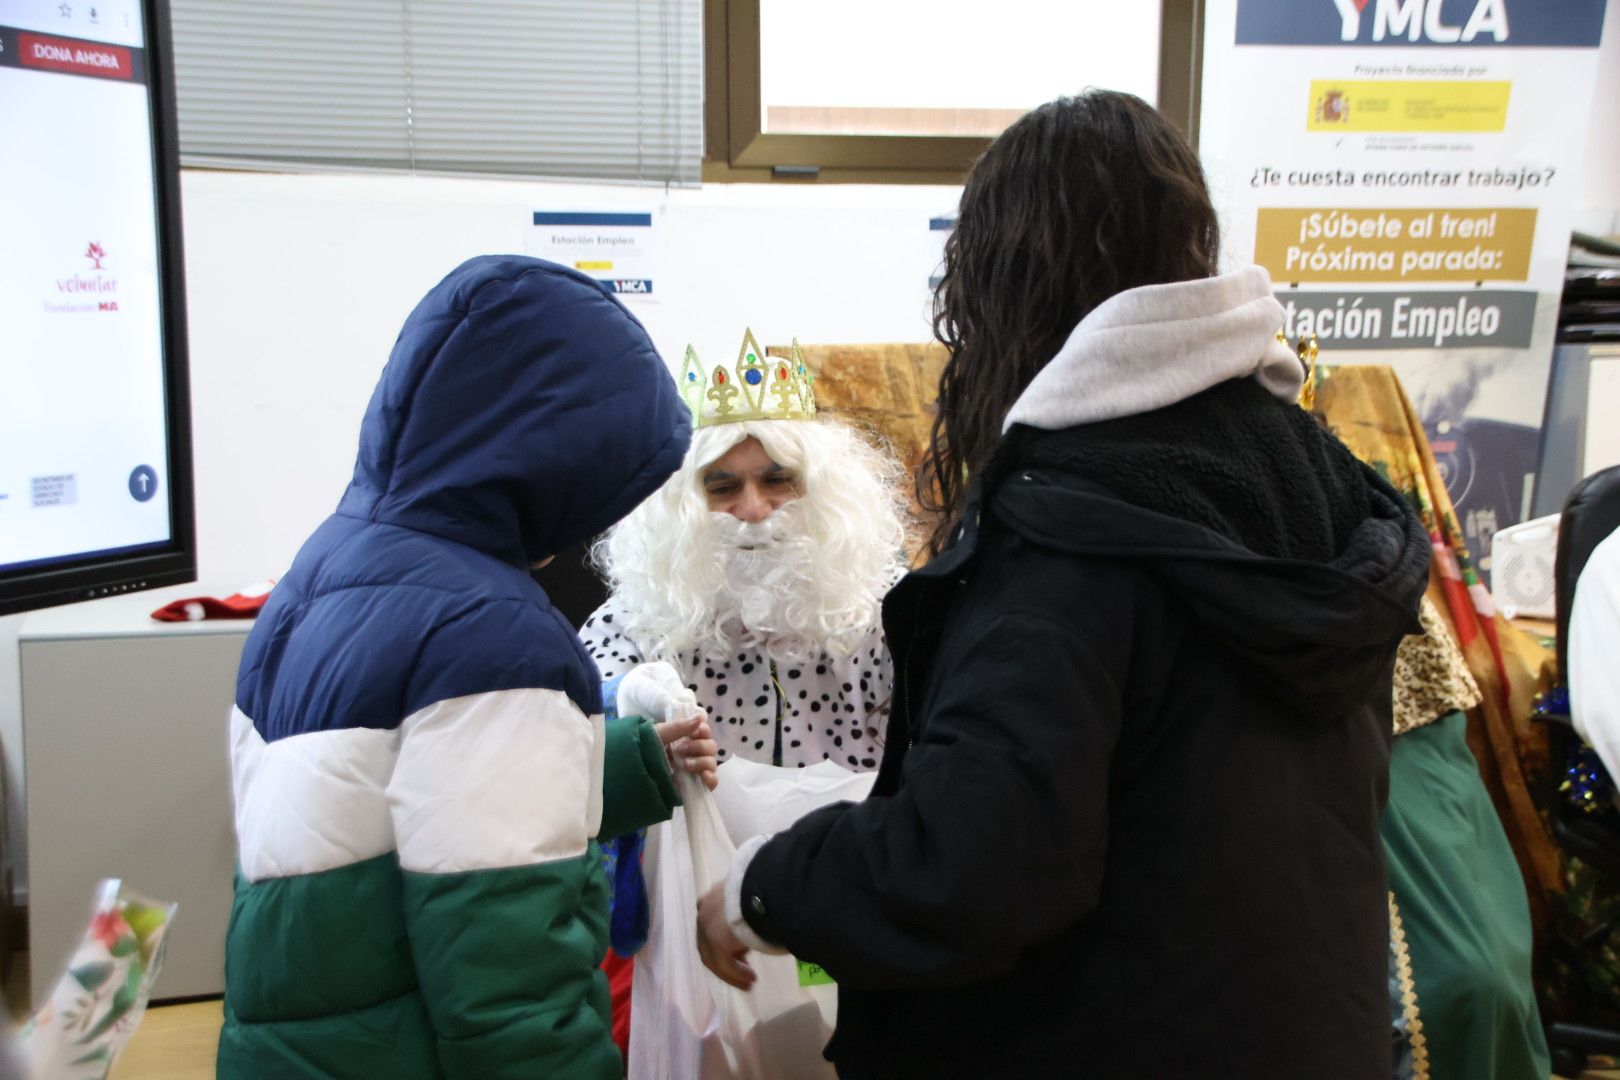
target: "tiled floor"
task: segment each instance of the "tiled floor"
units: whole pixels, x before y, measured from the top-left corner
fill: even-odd
[[[112,1073],[110,1080],[211,1080],[222,1015],[220,1001],[203,1002],[150,1008]],[[26,992],[27,972],[26,957],[19,957],[4,988],[7,1002],[20,1002]],[[1620,1080],[1620,1068],[1589,1071],[1579,1080]]]
[[[216,1001],[150,1009],[111,1076],[111,1080],[209,1080],[213,1075],[213,1062],[221,1018],[221,1004]],[[1587,1072],[1580,1080],[1620,1080],[1620,1070]]]
[[[213,1080],[214,1060],[223,1016],[219,1000],[149,1009],[142,1023],[110,1075],[110,1080]]]

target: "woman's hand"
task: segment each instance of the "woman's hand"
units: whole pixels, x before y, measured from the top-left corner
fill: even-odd
[[[757,978],[756,974],[744,959],[749,951],[733,932],[725,915],[724,881],[715,885],[698,901],[696,935],[699,954],[705,966],[721,980],[740,990],[749,990]]]

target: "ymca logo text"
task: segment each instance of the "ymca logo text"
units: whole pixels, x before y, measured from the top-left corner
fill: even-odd
[[[1506,43],[1510,35],[1505,0],[1472,0],[1472,9],[1464,23],[1448,23],[1445,0],[1333,0],[1341,20],[1340,38],[1345,42],[1380,42],[1388,39],[1405,37],[1409,42],[1439,44],[1470,43],[1487,34],[1496,44]],[[1452,4],[1453,10],[1460,14],[1467,4]],[[1364,23],[1370,22],[1370,36],[1363,37]],[[1370,21],[1365,18],[1368,7],[1373,9]]]

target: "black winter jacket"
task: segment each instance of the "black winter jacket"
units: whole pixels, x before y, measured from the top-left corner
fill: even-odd
[[[827,1052],[844,1077],[1366,1080],[1388,1075],[1387,898],[1378,823],[1386,799],[1393,657],[1401,637],[1417,629],[1416,608],[1427,579],[1429,545],[1418,519],[1393,490],[1304,414],[1248,382],[1227,383],[1159,412],[1051,433],[1014,428],[970,503],[952,548],[895,587],[883,609],[898,680],[884,760],[871,799],[814,813],[760,849],[743,879],[743,915],[760,935],[824,966],[840,985],[840,1023]]]

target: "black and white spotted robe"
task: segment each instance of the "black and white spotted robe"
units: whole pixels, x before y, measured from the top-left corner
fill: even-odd
[[[892,666],[881,628],[876,626],[851,656],[840,661],[824,653],[805,661],[779,661],[760,649],[742,651],[719,660],[706,659],[694,650],[672,662],[709,716],[721,762],[733,754],[758,762],[799,767],[827,760],[858,772],[878,768],[892,690]],[[611,598],[587,620],[579,634],[605,680],[615,679],[646,659],[643,649],[626,635],[624,613],[616,596]]]

